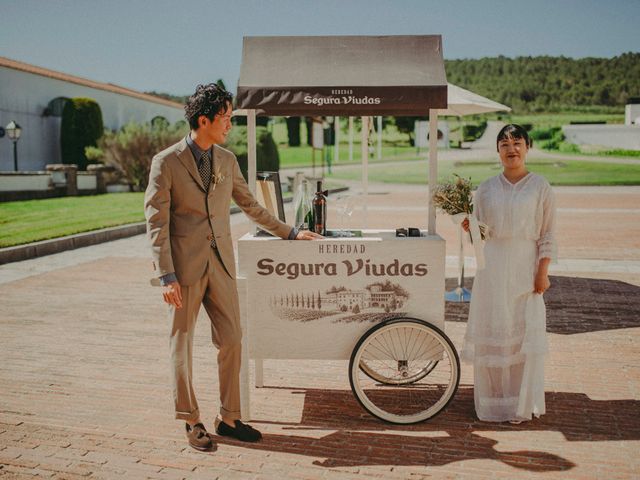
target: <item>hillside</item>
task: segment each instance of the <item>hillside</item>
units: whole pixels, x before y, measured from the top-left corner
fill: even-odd
[[[588,58],[576,59],[546,56],[509,58],[505,57],[475,59],[445,60],[446,73],[449,82],[512,107],[515,113],[564,111],[569,110],[579,110],[622,111],[629,97],[640,97],[640,53],[626,53],[612,58]]]

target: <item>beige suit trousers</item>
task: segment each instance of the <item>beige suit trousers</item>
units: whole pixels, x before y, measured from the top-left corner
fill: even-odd
[[[193,339],[197,317],[202,304],[205,309],[211,322],[212,340],[218,350],[218,369],[220,397],[220,413],[231,420],[240,419],[240,398],[239,377],[241,358],[241,340],[242,334],[239,313],[239,305],[236,282],[226,271],[220,259],[217,251],[211,248],[208,265],[204,275],[194,285],[182,286],[182,308],[169,307],[172,324],[170,344],[172,368],[173,392],[177,419],[196,420],[200,415],[192,380],[192,359]]]

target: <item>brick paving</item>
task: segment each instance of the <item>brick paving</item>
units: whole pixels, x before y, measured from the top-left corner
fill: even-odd
[[[474,416],[471,367],[463,364],[460,388],[448,409],[431,421],[411,426],[393,426],[372,418],[361,409],[349,390],[346,362],[292,361],[264,361],[265,387],[252,392],[253,423],[264,432],[264,441],[252,446],[215,436],[215,451],[203,454],[187,447],[181,424],[173,419],[168,376],[168,321],[156,290],[148,285],[149,263],[141,236],[0,268],[0,478],[110,479],[367,479],[488,478],[640,479],[640,365],[640,247],[638,218],[640,189],[632,188],[558,189],[561,257],[573,261],[555,268],[547,299],[550,349],[546,375],[547,416],[521,425],[483,423]],[[421,191],[378,186],[380,195],[371,195],[370,226],[426,225],[426,209],[401,207],[420,204]],[[204,422],[211,429],[217,407],[217,380],[215,355],[206,321],[199,321],[196,337],[194,372]],[[448,304],[445,330],[460,348],[468,305]],[[440,219],[439,231],[448,241],[448,255],[455,255],[455,230],[448,220]],[[246,221],[234,220],[235,238],[249,229]],[[626,221],[615,223],[610,216],[622,214]],[[397,215],[379,214],[395,206]],[[568,271],[566,265],[581,266],[580,271]]]

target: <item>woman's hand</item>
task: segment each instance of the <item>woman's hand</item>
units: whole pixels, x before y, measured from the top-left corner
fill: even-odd
[[[548,270],[550,259],[548,258],[542,258],[539,262],[538,269],[534,281],[534,292],[538,294],[542,294],[549,289],[551,284],[548,275]]]
[[[551,284],[547,274],[537,274],[535,279],[534,286],[534,292],[539,294],[543,294],[547,290],[549,289]]]
[[[467,218],[465,218],[461,224],[462,227],[465,232],[469,233],[470,230],[469,225],[469,219]]]

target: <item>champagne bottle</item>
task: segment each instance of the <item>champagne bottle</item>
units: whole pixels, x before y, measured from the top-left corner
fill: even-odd
[[[313,199],[313,224],[314,226],[313,231],[321,235],[326,235],[326,215],[327,199],[325,194],[322,190],[322,181],[317,181],[317,191]]]
[[[298,187],[294,201],[295,209],[295,226],[300,230],[308,230],[313,228],[312,199],[309,183],[305,178]]]

